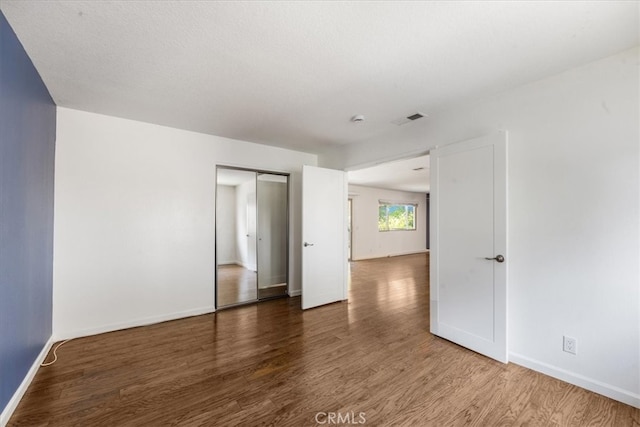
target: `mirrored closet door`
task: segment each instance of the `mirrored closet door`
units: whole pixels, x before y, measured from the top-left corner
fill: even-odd
[[[288,295],[288,212],[289,176],[285,174],[218,166],[217,171],[216,204],[216,308],[223,308]]]

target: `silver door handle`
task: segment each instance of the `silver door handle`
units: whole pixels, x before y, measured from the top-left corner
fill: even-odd
[[[315,246],[313,245],[315,244],[311,243],[304,242],[304,245],[302,246],[306,247],[311,246]]]
[[[498,262],[499,263],[501,263],[505,261],[505,257],[502,255],[498,255],[492,258],[488,257],[483,258],[486,260],[494,260]]]

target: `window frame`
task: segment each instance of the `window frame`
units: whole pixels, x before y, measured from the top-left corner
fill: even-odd
[[[403,231],[417,231],[417,215],[418,203],[414,202],[396,202],[392,201],[378,200],[378,232]],[[405,214],[405,228],[390,228],[389,221],[389,214],[390,208],[394,207],[403,207]],[[380,216],[380,210],[383,206],[386,207],[385,211],[386,225],[386,229],[381,229]],[[413,227],[408,229],[409,217],[409,207],[413,208]]]

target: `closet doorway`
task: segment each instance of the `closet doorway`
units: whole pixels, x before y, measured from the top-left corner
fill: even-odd
[[[224,166],[216,166],[216,308],[225,308],[288,295],[288,275],[289,255],[288,251],[289,209],[289,174]]]

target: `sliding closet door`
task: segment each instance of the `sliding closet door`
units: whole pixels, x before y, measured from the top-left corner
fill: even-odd
[[[216,307],[221,308],[256,302],[255,301],[288,295],[288,248],[289,244],[288,221],[289,176],[281,174],[231,167],[217,166],[216,207]]]
[[[257,244],[258,284],[258,299],[287,295],[288,253],[288,177],[282,175],[259,173],[257,179],[257,230],[258,240]]]
[[[216,284],[216,306],[219,308],[254,302],[258,299],[257,291],[256,254],[257,237],[256,232],[257,227],[256,206],[256,173],[253,171],[219,168],[217,170],[216,205],[216,259],[217,263]]]

